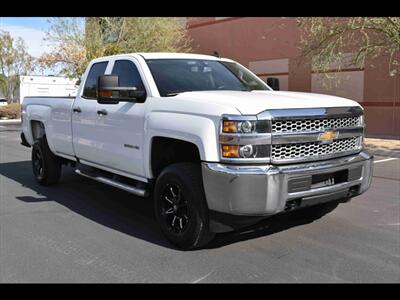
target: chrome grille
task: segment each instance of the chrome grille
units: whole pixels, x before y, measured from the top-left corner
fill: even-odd
[[[341,153],[352,151],[356,151],[361,149],[361,137],[350,137],[352,138],[339,139],[332,142],[328,144],[323,144],[319,142],[300,143],[290,144],[276,144],[272,145],[271,152],[271,159],[275,161],[280,160],[290,160],[313,158],[323,159],[327,156],[338,155]]]
[[[328,129],[345,128],[356,127],[362,125],[360,116],[354,116],[350,117],[331,118],[313,119],[306,119],[284,120],[272,120],[272,133],[280,133],[301,132],[316,131],[320,131]]]

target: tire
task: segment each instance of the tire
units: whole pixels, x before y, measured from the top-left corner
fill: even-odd
[[[52,153],[48,145],[47,141],[45,137],[43,137],[34,142],[32,149],[32,156],[31,154],[33,173],[37,182],[41,185],[47,186],[55,184],[60,180],[61,174],[62,165],[60,159]]]
[[[209,231],[209,213],[203,188],[201,172],[199,165],[192,163],[177,163],[166,167],[157,178],[154,190],[154,206],[156,218],[165,237],[173,244],[181,249],[188,250],[203,247],[213,239],[215,234]]]

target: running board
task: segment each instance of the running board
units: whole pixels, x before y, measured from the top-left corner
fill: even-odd
[[[103,183],[117,188],[142,197],[147,197],[148,195],[148,191],[144,189],[125,184],[99,175],[94,172],[85,172],[78,169],[76,169],[75,172],[80,175],[94,180]]]

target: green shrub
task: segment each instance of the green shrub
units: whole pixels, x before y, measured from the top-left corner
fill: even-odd
[[[13,103],[6,106],[0,106],[0,119],[2,118],[15,119],[19,119],[21,114],[21,105],[17,103]]]

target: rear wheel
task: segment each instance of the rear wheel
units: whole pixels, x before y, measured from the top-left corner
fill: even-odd
[[[162,171],[157,180],[154,191],[154,202],[155,214],[162,231],[168,240],[179,248],[186,249],[192,249],[202,247],[212,240],[215,234],[209,231],[209,214],[203,189],[201,171],[198,165],[191,163],[177,163],[167,167]]]
[[[45,137],[43,137],[34,142],[32,149],[32,156],[31,154],[33,171],[35,178],[39,184],[44,185],[50,185],[54,184],[58,182],[61,176],[61,172],[62,166],[60,159],[52,153],[48,145],[47,141]]]

